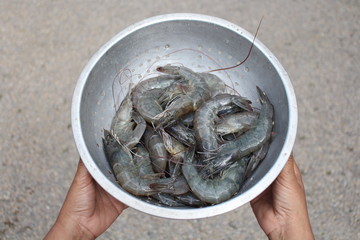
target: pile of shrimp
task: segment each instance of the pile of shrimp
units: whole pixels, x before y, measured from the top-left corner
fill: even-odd
[[[249,100],[242,96],[229,94],[225,92],[226,85],[220,78],[210,73],[197,73],[188,68],[181,66],[165,65],[156,69],[162,75],[141,81],[130,90],[117,110],[109,130],[104,130],[103,144],[105,153],[112,168],[117,181],[123,189],[136,196],[151,198],[160,205],[172,207],[202,207],[223,202],[233,197],[240,189],[245,179],[249,177],[265,156],[268,150],[273,126],[274,109],[265,93],[257,86],[261,108],[254,110]]]

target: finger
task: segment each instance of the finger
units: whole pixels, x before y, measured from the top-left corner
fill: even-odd
[[[88,172],[81,158],[79,158],[78,166],[77,171],[78,172],[80,173],[78,174],[87,174]]]
[[[89,184],[92,184],[93,179],[92,177],[86,168],[80,157],[78,164],[78,167],[75,175],[73,183],[80,187],[85,187]]]
[[[294,166],[294,160],[292,156],[290,156],[282,171],[280,172],[279,177],[282,178],[287,179],[291,179],[291,177],[295,177]]]
[[[304,185],[302,179],[301,173],[297,165],[295,160],[294,159],[292,154],[291,157],[292,158],[294,163],[293,166],[296,179],[299,185],[303,188],[304,188]]]

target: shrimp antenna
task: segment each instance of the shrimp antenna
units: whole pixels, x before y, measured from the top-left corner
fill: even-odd
[[[216,69],[209,71],[210,72],[220,71],[224,70],[228,70],[239,66],[243,64],[249,57],[251,53],[252,49],[254,45],[254,42],[258,33],[260,27],[263,19],[263,16],[260,20],[260,21],[255,34],[251,45],[248,53],[244,60],[237,64],[233,66],[224,68]]]

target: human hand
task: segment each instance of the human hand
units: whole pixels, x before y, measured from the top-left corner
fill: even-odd
[[[94,239],[100,235],[110,226],[126,207],[125,205],[114,198],[99,186],[91,176],[80,159],[78,166],[77,172],[71,185],[59,215],[54,225],[45,238],[46,239]]]
[[[305,193],[301,175],[299,170],[292,155],[291,155],[284,168],[275,181],[261,194],[253,200],[251,202],[251,206],[259,224],[269,239],[302,239],[300,240],[314,239],[308,215]]]

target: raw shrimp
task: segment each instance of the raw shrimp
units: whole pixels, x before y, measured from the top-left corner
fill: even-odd
[[[136,112],[135,111],[132,113],[132,117],[136,124],[137,124],[130,139],[128,141],[127,139],[127,144],[124,146],[126,146],[130,149],[131,149],[137,145],[135,144],[138,144],[144,133],[146,128],[146,123],[144,119]]]
[[[149,187],[149,185],[155,181],[157,177],[152,170],[150,166],[150,160],[147,151],[140,145],[137,149],[137,154],[142,157],[142,161],[134,162],[131,154],[128,149],[121,145],[119,143],[109,131],[104,130],[104,136],[103,140],[104,148],[108,160],[114,172],[116,178],[119,184],[128,192],[138,196],[147,196],[160,192]]]
[[[235,105],[228,105],[221,107],[219,110],[218,115],[221,116],[232,114],[241,111],[241,110],[242,109]],[[188,128],[193,127],[193,123],[195,112],[192,112],[182,117],[179,122],[180,122]]]
[[[235,161],[261,148],[270,138],[273,125],[273,119],[274,111],[273,107],[268,98],[262,90],[258,86],[257,89],[261,105],[261,109],[256,125],[256,127],[246,132],[237,139],[233,141],[223,144],[217,153],[209,159],[213,162],[206,166],[207,173],[210,174],[221,171],[225,169],[229,166]]]
[[[133,111],[132,107],[133,107],[129,92],[122,102],[114,117],[112,121],[111,127],[111,131],[118,141],[126,147],[131,149],[138,143],[142,136],[146,128],[146,124],[144,120],[140,115]]]
[[[255,127],[259,114],[256,112],[239,112],[241,113],[237,113],[225,116],[220,118],[220,120],[216,125],[216,130],[217,134],[222,136],[224,135],[236,133],[239,135],[244,132],[250,129]]]
[[[170,153],[171,157],[171,161],[169,161],[169,165],[170,174],[172,177],[176,176],[180,174],[180,165],[183,161],[185,152],[186,149],[184,145],[179,142],[174,138],[168,134],[165,130],[162,130],[161,133],[164,145],[167,151]]]
[[[165,88],[163,92],[159,98],[159,103],[164,107],[166,106],[168,102],[170,102],[177,96],[181,94],[187,94],[187,92],[192,90],[189,87],[189,80],[185,79],[179,81],[177,81],[171,84],[169,87]],[[213,97],[220,93],[224,93],[226,88],[226,85],[220,78],[213,74],[209,73],[195,73],[193,74],[197,74],[203,78],[208,85],[212,97]]]
[[[145,145],[149,152],[153,168],[155,172],[160,173],[164,173],[165,169],[166,169],[167,159],[167,152],[163,141],[161,136],[149,126],[147,126],[144,135],[144,139]]]
[[[188,82],[186,94],[182,94],[178,95],[173,99],[168,104],[165,110],[161,113],[156,116],[157,120],[157,128],[170,126],[174,123],[180,118],[188,113],[196,110],[207,100],[211,97],[211,92],[208,85],[205,80],[202,76],[185,67],[167,65],[165,66],[157,68],[158,71],[174,75],[179,75],[183,77]]]
[[[184,176],[183,175],[179,175],[179,176],[158,179],[156,180],[152,183],[150,183],[149,187],[159,192],[172,194],[173,195],[179,195],[187,193],[190,189],[186,180]]]
[[[185,207],[189,206],[194,207],[203,207],[207,205],[207,203],[203,201],[196,197],[193,193],[189,192],[181,195],[173,195],[164,193],[160,193],[150,196],[153,198],[157,200],[162,204],[166,206],[175,207]]]
[[[165,108],[168,104],[170,102],[176,97],[179,95],[184,94],[191,90],[189,84],[189,80],[183,79],[181,79],[177,81],[172,83],[171,85],[163,89],[163,92],[160,94],[158,99],[160,104]]]
[[[215,122],[218,118],[217,114],[224,106],[231,105],[236,105],[246,110],[251,111],[250,101],[240,96],[227,94],[220,94],[204,103],[195,113],[194,120],[194,126],[195,138],[197,142],[198,152],[202,154],[204,159],[210,158],[218,149],[218,139],[215,128]]]
[[[158,100],[159,97],[164,88],[168,87],[182,78],[178,75],[163,75],[161,76],[153,77],[140,82],[132,89],[131,94],[132,99],[134,107],[143,117],[147,122],[152,123],[155,121],[154,116],[162,112],[164,110],[159,103]]]
[[[191,146],[195,145],[195,138],[193,130],[185,126],[183,123],[179,122],[175,125],[173,125],[165,129],[171,135],[177,140],[183,144],[187,146]]]
[[[186,205],[182,203],[178,200],[173,195],[165,193],[159,193],[157,194],[151,196],[151,197],[159,201],[160,204],[165,206],[174,207],[185,207]]]
[[[133,156],[133,160],[134,165],[138,167],[139,172],[139,176],[142,178],[151,180],[152,179],[159,179],[159,178],[164,176],[164,173],[155,173],[152,166],[150,158],[149,153],[145,147],[142,144],[138,144],[136,148],[136,152]]]
[[[156,121],[155,116],[163,111],[163,109],[161,105],[160,105],[158,101],[158,97],[161,92],[163,92],[163,89],[151,89],[147,91],[146,91],[141,94],[141,96],[137,97],[136,106],[134,106],[134,107],[145,120],[150,124],[151,124]]]
[[[169,86],[173,83],[182,78],[178,75],[162,75],[156,77],[150,78],[140,82],[133,88],[131,94],[133,103],[135,107],[137,106],[137,102],[144,92],[145,92],[152,89],[163,89]]]
[[[115,176],[120,185],[127,191],[138,196],[149,196],[161,192],[177,195],[186,193],[190,190],[184,177],[180,176],[172,178],[158,178],[164,174],[156,174],[152,169],[149,155],[146,149],[142,145],[138,145],[136,153],[137,160],[133,160],[129,151],[124,147],[119,144],[109,131],[104,130],[104,137],[103,142],[105,147],[105,151],[111,165],[115,174]]]
[[[184,204],[188,206],[198,207],[202,207],[207,205],[207,203],[203,201],[196,197],[197,196],[192,193],[193,192],[189,192],[181,195],[174,196],[175,199]]]
[[[229,199],[237,192],[238,192],[243,182],[246,165],[246,163],[239,161],[232,164],[229,168],[224,171],[222,175],[217,177],[213,179],[203,179],[198,172],[196,168],[192,163],[194,158],[194,148],[186,153],[183,168],[182,166],[182,171],[192,192],[201,200],[210,203],[215,204],[220,203]]]

